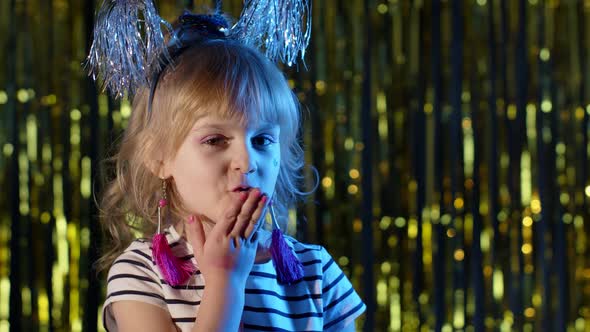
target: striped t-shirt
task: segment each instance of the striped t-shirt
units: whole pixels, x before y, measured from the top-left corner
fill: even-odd
[[[277,282],[275,269],[271,261],[254,265],[246,283],[245,292],[245,303],[241,321],[245,331],[336,331],[351,323],[365,310],[365,306],[347,278],[325,249],[321,246],[304,244],[290,237],[286,237],[287,242],[304,266],[304,279],[292,285],[281,285]],[[190,331],[198,315],[200,302],[205,286],[204,280],[199,271],[185,285],[173,286],[167,284],[151,257],[151,242],[143,240],[136,240],[116,259],[109,271],[108,277],[107,296],[103,309],[103,323],[107,331],[118,331],[110,305],[115,301],[130,300],[153,304],[169,312],[172,320],[180,331]],[[167,238],[176,256],[192,260],[197,265],[192,254],[192,248],[171,226],[167,231]]]

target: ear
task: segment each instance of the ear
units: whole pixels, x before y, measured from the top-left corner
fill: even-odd
[[[147,140],[145,145],[141,147],[141,156],[144,166],[155,176],[161,179],[169,178],[171,174],[169,165],[170,163],[165,155],[162,151],[162,147],[154,143],[154,137],[148,135]]]
[[[170,173],[168,170],[167,163],[166,163],[161,160],[148,160],[144,162],[145,166],[150,170],[150,172],[161,179],[165,179],[169,177],[170,177]]]

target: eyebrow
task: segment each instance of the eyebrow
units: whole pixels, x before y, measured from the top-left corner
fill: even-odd
[[[280,125],[276,124],[268,123],[266,123],[256,128],[257,131],[266,130],[270,130],[275,128],[278,127],[280,128]]]
[[[228,129],[229,126],[227,125],[216,123],[205,123],[201,124],[190,130],[193,131],[197,131],[202,130],[208,128],[212,128],[221,130]]]
[[[212,129],[223,130],[231,129],[232,126],[228,124],[223,123],[211,122],[203,122],[205,123],[201,124],[190,130],[193,131],[200,131],[200,130],[212,128]],[[256,131],[269,130],[273,129],[276,127],[281,127],[277,124],[268,123],[264,123],[264,124],[255,128]]]

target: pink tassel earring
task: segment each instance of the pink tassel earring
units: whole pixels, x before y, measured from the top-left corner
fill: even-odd
[[[271,244],[270,249],[273,263],[277,272],[277,278],[280,284],[286,284],[288,285],[297,282],[303,278],[303,268],[302,264],[288,245],[277,221],[271,201],[269,205],[270,209],[270,213],[273,225]]]
[[[167,283],[173,286],[183,285],[195,272],[195,268],[190,260],[184,261],[174,255],[167,241],[165,233],[161,230],[162,209],[168,205],[166,191],[166,181],[165,178],[162,182],[162,197],[158,203],[158,226],[157,231],[152,240],[152,255],[159,269]]]

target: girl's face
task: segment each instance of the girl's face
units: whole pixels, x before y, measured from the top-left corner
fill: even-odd
[[[245,123],[236,118],[224,119],[214,115],[208,115],[197,120],[173,159],[164,162],[163,169],[166,177],[172,177],[184,205],[191,213],[203,216],[214,222],[219,221],[226,211],[228,201],[239,199],[240,192],[258,188],[270,198],[273,194],[280,167],[280,146],[279,142],[280,128],[278,124],[266,123]]]

